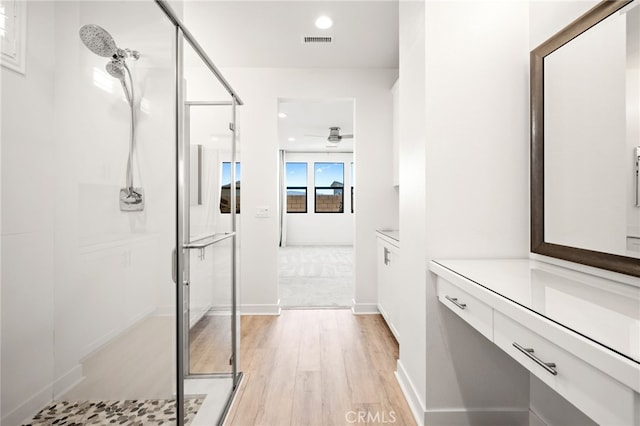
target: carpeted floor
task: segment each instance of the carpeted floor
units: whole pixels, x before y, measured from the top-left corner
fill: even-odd
[[[30,426],[59,425],[70,426],[93,425],[105,425],[112,424],[134,426],[161,425],[170,425],[175,424],[176,418],[175,400],[157,400],[100,401],[62,402],[54,402],[39,412],[30,422],[22,426]],[[187,398],[185,402],[185,425],[191,424],[204,400],[200,398]]]
[[[354,294],[353,271],[353,247],[347,246],[291,246],[279,248],[279,275],[280,301],[282,307],[351,307]]]

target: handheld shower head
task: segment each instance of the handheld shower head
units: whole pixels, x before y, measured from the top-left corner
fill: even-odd
[[[100,26],[93,24],[88,24],[81,27],[79,31],[79,36],[86,47],[96,54],[103,57],[113,57],[117,55],[118,49],[113,39],[109,33]]]
[[[125,79],[125,74],[123,62],[115,59],[108,62],[105,67],[106,71],[113,77],[121,81]]]

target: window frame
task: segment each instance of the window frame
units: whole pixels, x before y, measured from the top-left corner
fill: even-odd
[[[313,173],[314,187],[314,213],[319,214],[345,214],[344,203],[344,197],[345,161],[314,161]],[[338,164],[342,166],[342,178],[341,187],[323,186],[316,186],[317,178],[316,174],[317,172],[317,166],[320,164]],[[317,200],[318,194],[318,190],[330,190],[335,191],[339,188],[341,197],[340,210],[338,211],[318,211],[318,205]]]
[[[286,214],[307,214],[309,209],[308,208],[308,193],[309,191],[308,178],[309,162],[305,161],[286,161],[285,164],[285,179],[287,179],[286,175],[287,165],[290,164],[305,164],[305,182],[308,184],[305,186],[291,186],[285,185],[285,195],[288,201],[288,190],[300,190],[304,189],[305,195],[304,193],[305,201],[304,205],[305,207],[304,211],[289,211],[289,205],[287,200]]]
[[[341,187],[314,187],[314,213],[321,214],[344,214],[344,186]],[[318,207],[317,198],[318,194],[317,193],[318,190],[330,190],[334,191],[336,190],[340,190],[341,200],[340,207],[340,211],[318,211]]]
[[[301,187],[303,186],[293,186],[291,187],[287,186],[286,188],[286,192],[287,200],[289,195],[288,192],[290,190],[304,190],[304,200],[305,198],[304,207],[304,211],[290,211],[288,201],[287,202],[287,209],[286,213],[289,214],[304,214],[308,213],[308,188],[307,186]]]

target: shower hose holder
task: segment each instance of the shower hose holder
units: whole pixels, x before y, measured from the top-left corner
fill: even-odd
[[[144,192],[143,188],[139,187],[132,188],[120,188],[119,198],[120,210],[130,212],[143,211],[145,202]]]

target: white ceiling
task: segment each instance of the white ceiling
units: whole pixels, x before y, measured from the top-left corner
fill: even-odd
[[[280,100],[279,105],[279,111],[287,114],[287,118],[278,118],[278,129],[280,148],[292,152],[353,152],[355,138],[342,140],[338,143],[331,143],[326,140],[329,134],[329,127],[340,126],[340,135],[354,134],[353,118],[354,108],[353,100],[325,99],[321,100]]]
[[[184,22],[218,67],[355,68],[398,68],[398,0],[384,1],[375,0],[357,1],[245,1],[239,0],[227,1],[210,0],[206,1],[188,1],[184,3]],[[328,45],[314,44],[304,44],[301,39],[305,36],[333,36],[334,42]],[[317,29],[314,24],[319,15],[329,15],[334,23],[332,28],[325,30]]]
[[[281,1],[207,0],[203,1],[188,1],[184,3],[184,20],[188,28],[224,75],[224,68],[245,67],[312,68],[398,68],[398,0],[317,1],[297,0]],[[316,100],[281,100],[279,109],[289,115],[286,119],[279,119],[279,137],[281,149],[300,152],[353,152],[354,140],[343,139],[337,146],[326,141],[331,126],[341,127],[341,134],[353,134],[353,100],[320,99]],[[334,41],[330,44],[303,44],[303,36],[332,36]],[[320,14],[332,17],[333,26],[326,30],[317,29],[314,22]],[[314,138],[305,135],[325,135]]]

